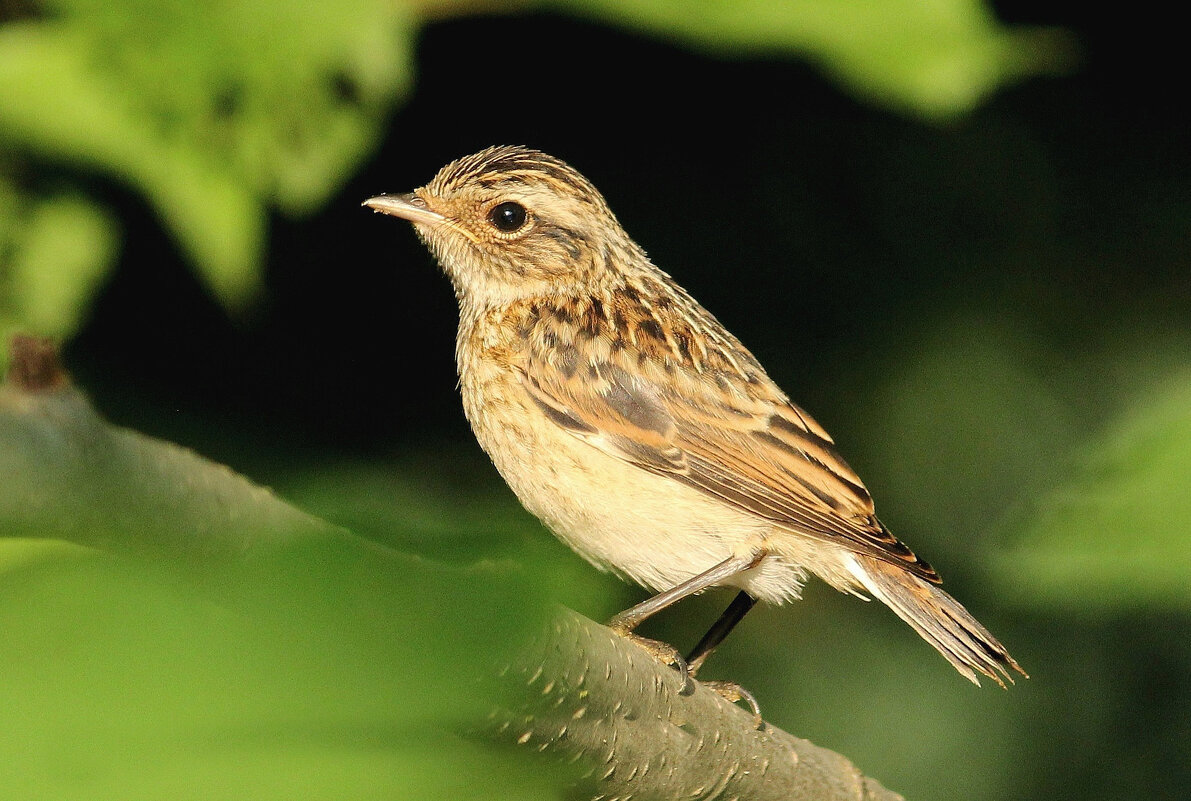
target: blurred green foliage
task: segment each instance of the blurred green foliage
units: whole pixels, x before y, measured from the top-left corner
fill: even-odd
[[[374,146],[386,115],[412,83],[412,19],[406,4],[371,0],[283,3],[91,2],[87,0],[50,0],[38,4],[44,15],[0,25],[0,145],[16,154],[9,159],[35,158],[112,176],[146,196],[212,290],[230,309],[243,307],[257,291],[267,208],[298,215],[316,209]],[[12,293],[15,323],[30,327],[38,322]],[[78,303],[58,311],[73,318],[66,334],[80,321]],[[83,282],[63,269],[55,273],[61,282],[75,287]],[[14,235],[9,248],[39,244]],[[35,254],[17,257],[42,262],[53,254]]]
[[[493,686],[478,680],[508,663],[522,637],[544,624],[544,598],[513,564],[450,568],[411,558],[390,563],[347,539],[281,549],[232,571],[207,573],[199,583],[179,582],[177,574],[77,547],[0,540],[0,651],[3,655],[0,799],[78,799],[509,798],[552,797],[550,776],[484,747],[475,732],[497,700]]]
[[[329,465],[302,488],[313,504],[343,514],[403,550],[385,547],[308,516],[221,465],[170,445],[105,423],[79,393],[68,387],[50,389],[13,379],[0,386],[0,595],[0,769],[0,798],[381,798],[408,795],[439,799],[551,797],[559,785],[553,770],[515,760],[486,747],[481,733],[490,713],[506,705],[500,670],[516,662],[528,639],[542,631],[558,599],[577,600],[581,580],[561,594],[540,578],[561,553],[518,548],[525,518],[486,531],[505,538],[512,548],[475,536],[463,514],[459,531],[426,525],[431,501],[400,487],[392,469]],[[20,351],[18,376],[39,373],[36,347]],[[318,502],[335,481],[337,506]],[[384,489],[392,506],[364,503]]]
[[[1072,41],[1058,30],[1034,29],[1015,30],[1002,25],[982,0],[947,0],[925,3],[914,0],[816,0],[782,3],[760,0],[729,2],[702,0],[627,2],[620,0],[563,0],[558,7],[576,10],[603,21],[629,24],[721,54],[802,52],[850,90],[873,103],[932,118],[947,119],[970,110],[1000,86],[1021,78],[1070,66]]]
[[[508,4],[358,0],[192,4],[170,0],[41,0],[34,14],[0,23],[0,149],[0,212],[13,205],[45,213],[16,214],[0,227],[0,335],[19,329],[66,337],[85,319],[87,302],[114,261],[115,225],[101,209],[80,199],[65,201],[5,177],[29,158],[112,177],[146,198],[209,288],[229,310],[243,309],[258,294],[267,214],[274,209],[296,217],[316,210],[376,146],[387,116],[412,90],[414,39],[419,25],[432,18],[506,8]],[[1065,51],[1062,36],[1006,29],[976,0],[917,3],[685,3],[571,0],[550,6],[726,52],[804,53],[853,90],[871,100],[933,118],[966,112],[1001,84],[1051,68]],[[80,215],[67,253],[40,234],[50,222],[59,227],[68,213]]]
[[[5,340],[18,329],[38,331],[45,336],[61,340],[71,335],[85,315],[89,302],[109,268],[116,251],[115,223],[100,205],[77,193],[64,193],[43,197],[20,193],[0,175],[0,249],[7,253],[0,270],[0,336]]]
[[[1054,606],[1084,615],[1101,616],[1136,607],[1191,611],[1191,440],[1191,373],[1181,371],[1164,379],[1140,396],[1102,435],[1084,447],[1072,477],[1061,486],[1034,499],[1012,549],[998,555],[997,573],[1003,582],[1016,588],[1015,600],[1033,608]]]
[[[925,321],[915,336],[908,336],[894,357],[899,369],[883,370],[871,397],[859,412],[867,446],[873,449],[869,481],[880,490],[881,505],[894,515],[886,520],[938,564],[962,563],[978,552],[999,545],[997,525],[1012,504],[1050,486],[1064,472],[1068,452],[1081,434],[1075,413],[1065,401],[1066,389],[1046,373],[1047,356],[1038,352],[1038,345],[1007,325],[949,312],[937,320]]]
[[[316,465],[274,467],[274,487],[304,510],[403,553],[412,553],[445,563],[467,565],[486,560],[501,562],[511,560],[527,569],[558,603],[587,610],[591,616],[602,617],[599,610],[591,608],[619,581],[605,577],[578,559],[530,516],[503,485],[491,482],[487,475],[468,482],[466,491],[445,484],[437,477],[424,475],[425,467],[442,454],[410,453],[400,460],[321,461]],[[609,607],[607,615],[619,610]]]

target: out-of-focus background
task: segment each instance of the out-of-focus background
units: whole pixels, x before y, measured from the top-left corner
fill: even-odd
[[[0,2],[0,334],[24,331],[62,340],[68,369],[111,421],[184,444],[271,486],[295,504],[404,551],[459,565],[486,559],[516,565],[543,593],[599,620],[644,595],[582,564],[521,509],[472,440],[455,397],[453,295],[407,226],[359,208],[366,196],[420,186],[446,161],[496,143],[526,143],[560,156],[589,176],[646,251],[750,346],[781,385],[829,429],[871,490],[886,524],[942,572],[948,588],[1000,637],[1033,677],[1005,691],[973,688],[889,612],[811,584],[801,604],[753,612],[703,672],[751,688],[772,723],[839,752],[909,799],[1182,799],[1191,794],[1191,156],[1180,27],[1141,8],[966,0],[712,4],[600,0],[513,4],[375,0],[196,5],[160,0]],[[346,663],[309,665],[308,684],[279,700],[276,664],[288,658],[254,629],[126,571],[24,540],[0,545],[0,798],[229,798],[520,797],[522,784],[500,790],[471,751],[428,753],[400,724],[405,702],[361,652],[353,665],[359,709],[384,696],[369,729],[318,727],[335,715],[320,692]],[[688,648],[730,598],[716,591],[667,613],[646,632]],[[463,633],[468,622],[447,598],[434,611]],[[242,718],[227,717],[229,671]]]

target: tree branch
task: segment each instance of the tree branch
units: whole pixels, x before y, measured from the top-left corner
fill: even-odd
[[[56,538],[171,566],[199,585],[209,585],[209,579],[280,545],[325,540],[351,547],[396,567],[385,576],[428,567],[423,563],[377,546],[293,507],[229,469],[180,447],[105,423],[58,367],[53,349],[43,341],[17,337],[13,344],[13,366],[0,398],[0,537]],[[701,686],[683,696],[678,674],[611,630],[564,609],[502,672],[496,693],[505,703],[492,717],[492,736],[517,748],[551,754],[561,761],[585,765],[584,784],[593,797],[608,799],[805,799],[816,801],[901,798],[860,773],[847,759],[770,726],[757,731],[749,714]]]
[[[691,694],[683,696],[680,675],[632,642],[569,610],[562,610],[543,634],[521,652],[504,674],[526,690],[521,707],[495,715],[498,738],[586,764],[585,781],[599,799],[718,799],[846,801],[865,799],[889,801],[902,798],[861,774],[846,758],[767,724],[757,731],[751,714],[698,683]]]

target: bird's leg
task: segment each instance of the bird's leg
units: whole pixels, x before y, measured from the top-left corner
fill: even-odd
[[[755,599],[745,591],[740,591],[725,611],[686,657],[690,675],[694,677],[705,661],[717,647],[755,604]]]
[[[660,611],[689,596],[698,593],[756,565],[768,553],[761,548],[744,554],[731,556],[708,570],[703,572],[616,615],[608,621],[607,626],[622,634],[630,633],[645,620]]]
[[[702,591],[756,565],[768,553],[761,548],[745,554],[734,555],[704,572],[699,574],[616,615],[607,624],[614,632],[639,644],[665,664],[675,667],[684,677],[683,693],[693,691],[693,681],[686,661],[676,649],[664,643],[639,637],[632,632],[644,620],[684,598]]]
[[[755,604],[755,599],[745,591],[741,591],[721,616],[712,626],[686,658],[689,675],[693,678],[708,657]],[[759,706],[754,696],[747,690],[735,682],[721,681],[710,681],[701,683],[716,692],[730,702],[745,701],[752,712],[756,728],[760,729],[763,724]]]

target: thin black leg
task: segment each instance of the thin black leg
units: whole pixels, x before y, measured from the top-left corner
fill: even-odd
[[[686,658],[689,675],[694,676],[704,662],[755,604],[755,599],[746,592],[740,591],[726,610],[702,638]]]

